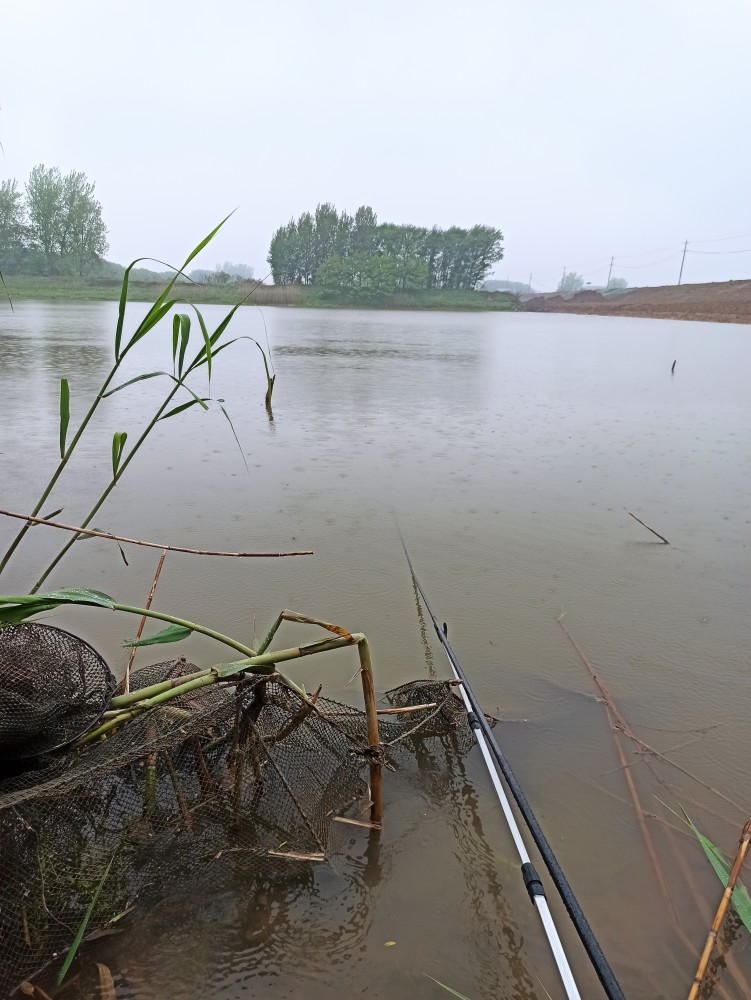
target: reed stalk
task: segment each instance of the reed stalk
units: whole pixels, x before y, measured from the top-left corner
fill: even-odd
[[[696,1000],[705,976],[711,953],[725,918],[731,897],[751,842],[751,819],[744,826],[733,866],[727,883],[708,934],[705,944],[687,1000]]]
[[[219,550],[207,550],[178,546],[132,538],[90,528],[84,529],[81,525],[75,526],[69,525],[53,520],[6,510],[0,508],[1,515],[72,532],[78,535],[83,534],[87,538],[100,538],[128,544],[181,553],[221,557],[250,558],[274,558],[307,555],[314,555],[314,550],[263,552],[235,552]]]
[[[67,418],[63,423],[61,410],[61,459],[31,513],[33,517],[38,515],[64,471],[84,433],[109,389],[123,361],[132,349],[172,308],[180,300],[168,298],[178,277],[199,252],[210,242],[229,217],[228,215],[220,224],[191,251],[180,269],[175,269],[175,274],[151,307],[126,345],[121,347],[130,273],[133,267],[145,258],[134,260],[126,269],[122,282],[115,339],[115,360],[71,440],[66,447],[64,430],[67,430]],[[0,575],[33,523],[28,522],[23,525],[0,561]]]
[[[150,609],[158,582],[167,554],[167,550],[162,550],[161,554],[146,603],[146,610]],[[123,683],[126,694],[130,689],[130,676],[132,667],[137,651],[137,646],[132,646],[130,652],[128,661],[126,668]],[[140,639],[147,620],[146,616],[142,616],[138,628],[136,636],[136,640]]]

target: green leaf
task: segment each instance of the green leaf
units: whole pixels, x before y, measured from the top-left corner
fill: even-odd
[[[229,424],[246,468],[249,472],[246,459],[240,442],[232,421],[224,406],[219,403],[218,404],[221,410]]]
[[[177,379],[173,379],[177,384],[183,388],[192,396],[194,401],[200,405],[207,412],[209,408],[207,404],[210,400],[210,397],[199,397],[184,381]]]
[[[455,997],[459,998],[459,1000],[470,1000],[466,996],[460,993],[429,975],[425,974],[427,978],[431,979],[435,983],[451,994]]]
[[[197,397],[176,407],[161,416],[158,420],[164,420],[169,418],[197,404],[198,403],[206,409],[206,407],[203,400]]]
[[[60,508],[53,511],[43,515],[42,516],[44,520],[50,520],[60,514],[65,508]]]
[[[190,317],[186,314],[179,314],[174,318],[178,319],[180,332],[180,342],[177,371],[179,376],[182,376],[185,355],[189,341],[191,322]],[[173,324],[173,340],[174,338],[174,322]]]
[[[172,352],[173,360],[173,372],[175,369],[176,361],[180,327],[180,320],[178,315],[173,316]]]
[[[90,903],[89,904],[70,948],[67,953],[56,980],[56,987],[61,985],[79,948],[96,905],[115,858],[114,854],[108,864],[98,884]]]
[[[41,594],[4,596],[0,595],[0,605],[19,604],[31,604],[41,601],[51,601],[57,603],[72,603],[96,605],[114,609],[114,599],[102,592],[86,588],[62,588],[57,590]]]
[[[146,258],[142,258],[132,262],[126,270],[121,291],[119,314],[115,342],[115,356],[118,361],[126,353],[169,311],[176,300],[168,301],[168,297],[179,275],[183,273],[190,262],[200,253],[227,221],[233,213],[229,213],[191,252],[180,269],[176,269],[175,275],[167,285],[145,317],[124,350],[120,354],[120,347],[126,302],[129,273],[133,266]]]
[[[127,437],[127,432],[114,432],[112,443],[112,464],[113,476],[116,480],[118,473],[118,469]]]
[[[187,627],[173,624],[149,637],[126,642],[122,645],[131,648],[170,643],[180,641],[187,638],[192,634],[192,630]]]
[[[41,601],[28,605],[6,606],[0,606],[0,625],[5,626],[20,624],[29,618],[46,611],[54,610],[59,606],[54,603]]]
[[[80,541],[96,539],[98,536],[85,531],[79,533],[76,537],[76,541]],[[98,526],[94,526],[89,530],[98,532],[107,533],[105,529]]]
[[[731,868],[730,864],[718,847],[699,831],[684,809],[681,808],[682,816],[658,798],[663,805],[690,828],[696,837],[713,869],[724,887],[728,884]],[[731,897],[731,903],[747,930],[751,931],[751,898],[746,886],[738,879]]]
[[[67,433],[70,417],[70,392],[69,383],[66,378],[62,378],[60,389],[60,420],[59,429],[60,451],[61,460],[64,457]]]
[[[123,389],[137,382],[168,374],[167,372],[161,371],[156,371],[140,375],[125,382],[113,389],[103,394],[102,398],[106,398]]]
[[[731,867],[720,850],[706,837],[700,832],[684,811],[685,820],[694,833],[713,869],[724,887],[728,884]],[[731,897],[731,901],[737,913],[747,930],[751,933],[751,898],[745,886],[738,879]]]

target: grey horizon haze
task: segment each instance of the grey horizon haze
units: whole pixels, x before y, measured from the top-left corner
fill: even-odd
[[[26,4],[1,0],[0,17],[3,39],[0,73],[0,177],[24,181],[37,162],[85,171],[95,184],[109,231],[109,259],[124,263],[144,254],[179,264],[191,247],[234,207],[237,213],[195,266],[212,267],[221,260],[243,261],[264,277],[270,236],[278,226],[325,200],[350,211],[369,203],[382,221],[430,226],[490,224],[504,231],[506,255],[493,274],[553,289],[564,265],[604,284],[611,254],[617,257],[613,272],[634,284],[676,282],[683,239],[735,238],[694,244],[685,264],[684,282],[751,277],[751,251],[751,232],[748,194],[751,8],[742,0],[721,0],[710,7],[695,0],[604,4],[595,0],[510,2],[387,0],[366,7],[338,1],[258,3],[134,2],[118,8],[88,0]]]

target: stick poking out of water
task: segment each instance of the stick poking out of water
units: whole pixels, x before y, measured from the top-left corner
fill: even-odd
[[[630,516],[658,538],[663,542],[663,544],[669,545],[670,543],[666,538],[659,533],[630,511],[626,511]]]
[[[674,374],[677,361],[677,359],[673,361],[671,368],[671,374]]]

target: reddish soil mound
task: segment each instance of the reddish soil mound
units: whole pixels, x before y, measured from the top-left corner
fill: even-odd
[[[602,294],[598,292],[584,291],[568,297],[558,295],[533,297],[522,304],[526,311],[633,316],[719,322],[751,323],[751,280],[631,289],[623,292]]]

